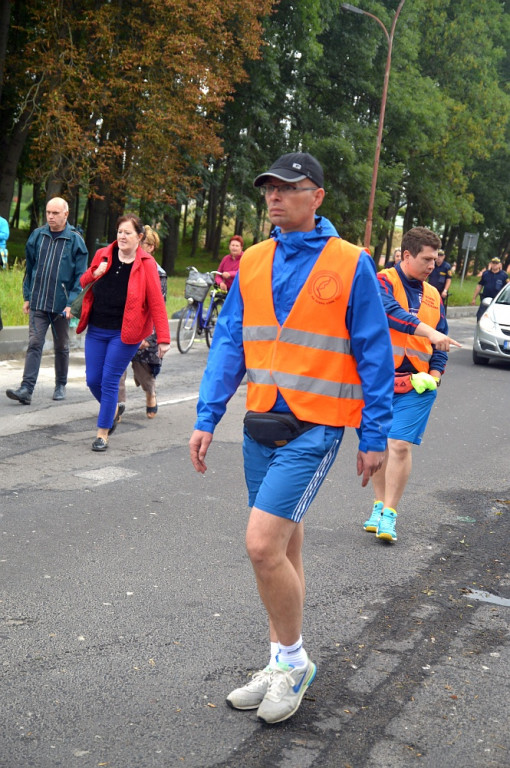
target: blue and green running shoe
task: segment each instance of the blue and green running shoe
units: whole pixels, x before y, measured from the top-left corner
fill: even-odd
[[[382,512],[375,537],[392,542],[397,542],[396,527],[396,522],[397,514],[395,510],[391,508],[385,507]]]
[[[372,512],[370,518],[365,522],[363,526],[365,531],[370,532],[377,532],[380,519],[384,506],[382,501],[376,501],[374,503]]]

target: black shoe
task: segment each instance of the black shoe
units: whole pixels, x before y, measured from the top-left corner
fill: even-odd
[[[108,446],[108,442],[104,438],[98,437],[93,441],[92,446],[92,451],[101,452],[103,452],[107,450]]]
[[[22,386],[16,390],[9,389],[5,391],[8,398],[15,400],[22,404],[27,405],[31,404],[31,400],[32,394],[26,387]]]
[[[109,429],[108,434],[110,435],[114,432],[116,428],[118,423],[121,421],[121,418],[125,410],[125,404],[123,403],[119,403],[117,409],[117,410],[112,427]]]
[[[64,400],[66,397],[65,385],[59,384],[60,385],[56,385],[53,396],[53,400],[59,401],[60,400]]]

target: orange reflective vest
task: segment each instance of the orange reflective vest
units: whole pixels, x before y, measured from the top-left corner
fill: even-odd
[[[239,277],[240,290],[244,302],[243,341],[248,381],[246,408],[259,412],[267,412],[273,407],[279,390],[293,413],[301,420],[333,426],[359,427],[364,404],[362,389],[345,319],[352,284],[361,249],[338,238],[330,238],[314,265],[283,326],[279,324],[274,310],[272,290],[272,268],[276,242],[267,240],[248,249],[240,262]]]
[[[397,370],[406,356],[418,372],[429,372],[429,364],[433,351],[432,343],[426,338],[398,331],[390,327],[390,336],[392,344],[395,367]],[[417,316],[419,320],[436,329],[440,317],[440,297],[438,291],[425,281],[423,287],[423,296]],[[380,271],[379,275],[384,276],[392,285],[395,300],[407,311],[409,311],[407,296],[402,282],[395,268],[391,268]]]

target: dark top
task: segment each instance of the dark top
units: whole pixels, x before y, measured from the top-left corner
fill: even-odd
[[[112,253],[112,263],[110,268],[92,287],[94,298],[88,324],[108,330],[121,330],[126,299],[129,279],[133,262],[129,264],[122,263],[119,259],[118,247],[114,247]]]
[[[489,269],[487,269],[482,274],[479,283],[482,287],[481,294],[481,299],[486,298],[494,298],[501,289],[506,283],[508,279],[507,273],[502,270],[500,270],[496,273]]]
[[[432,285],[437,289],[439,293],[443,292],[447,279],[451,277],[451,265],[445,261],[439,266],[435,266],[431,274],[429,275],[428,282]]]

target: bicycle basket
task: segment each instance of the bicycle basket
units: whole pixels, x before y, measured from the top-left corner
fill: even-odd
[[[209,273],[201,273],[196,270],[191,270],[185,284],[185,298],[199,302],[203,302],[207,296],[209,289],[213,283],[213,279]]]

